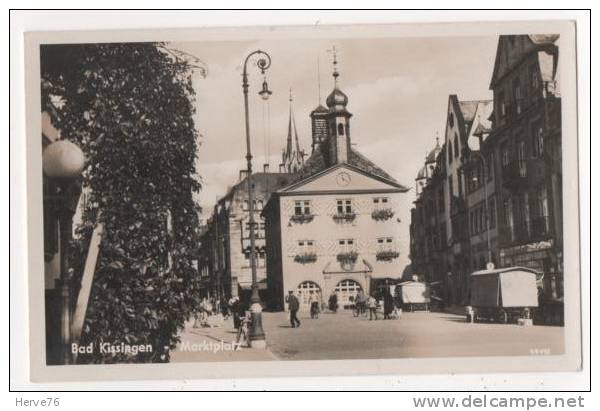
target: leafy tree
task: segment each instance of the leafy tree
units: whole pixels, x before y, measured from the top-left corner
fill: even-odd
[[[199,210],[191,196],[201,188],[195,168],[197,136],[193,121],[194,99],[191,76],[194,67],[191,62],[161,43],[118,43],[110,44],[47,45],[41,47],[42,109],[48,111],[63,136],[79,144],[86,155],[87,163],[82,176],[84,188],[88,194],[86,208],[80,228],[81,240],[75,249],[80,250],[78,262],[82,267],[93,228],[100,223],[105,226],[81,343],[95,343],[94,355],[79,356],[79,362],[165,362],[178,341],[177,333],[193,308],[196,286],[196,269],[193,264],[196,254]],[[102,354],[98,348],[104,342],[115,344],[152,344],[151,353],[125,354]]]

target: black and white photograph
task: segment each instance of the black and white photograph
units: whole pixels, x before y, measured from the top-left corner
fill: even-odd
[[[577,175],[576,132],[563,126],[576,120],[561,98],[574,95],[572,25],[556,21],[519,29],[431,32],[353,30],[350,26],[325,29],[253,29],[235,36],[218,30],[146,40],[100,41],[67,33],[52,37],[38,32],[30,52],[35,87],[27,93],[41,133],[27,136],[37,166],[31,173],[41,191],[29,198],[39,210],[38,240],[41,272],[31,271],[32,320],[41,326],[31,334],[39,350],[31,361],[43,369],[42,380],[56,372],[106,366],[152,364],[220,364],[251,369],[253,363],[296,363],[309,372],[314,363],[337,372],[335,361],[370,360],[382,362],[421,360],[450,372],[494,370],[486,361],[515,371],[565,371],[577,369],[580,352],[578,239],[564,233],[577,231],[577,200],[569,179]]]

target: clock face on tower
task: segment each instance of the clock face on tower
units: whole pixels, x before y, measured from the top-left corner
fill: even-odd
[[[336,180],[338,185],[344,187],[348,185],[351,181],[351,176],[346,172],[341,172],[337,175]]]

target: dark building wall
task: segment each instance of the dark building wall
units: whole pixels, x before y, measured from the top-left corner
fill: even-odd
[[[268,308],[275,310],[281,310],[284,308],[283,293],[283,267],[281,247],[282,242],[281,235],[281,230],[285,229],[281,224],[280,202],[274,199],[268,203],[263,213],[266,221],[265,229],[266,233],[267,275],[267,282],[269,299]]]

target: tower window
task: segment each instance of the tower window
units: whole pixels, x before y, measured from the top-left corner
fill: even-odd
[[[339,136],[343,136],[344,134],[344,125],[340,123],[339,125],[338,123],[338,134]]]

